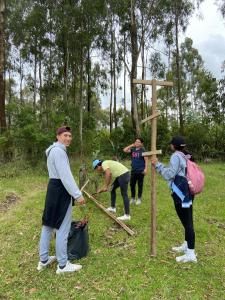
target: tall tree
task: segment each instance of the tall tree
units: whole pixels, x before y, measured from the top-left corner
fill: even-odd
[[[4,0],[0,0],[0,133],[5,131],[6,129],[6,124],[5,105],[5,80],[4,76],[5,70],[5,23],[4,17],[5,9],[5,2]]]

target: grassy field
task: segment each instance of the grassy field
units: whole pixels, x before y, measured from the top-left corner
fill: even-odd
[[[225,299],[225,164],[213,164],[202,165],[206,175],[206,185],[204,193],[196,197],[194,205],[194,214],[196,234],[196,251],[198,255],[198,264],[179,264],[175,262],[175,254],[171,251],[171,247],[183,241],[183,233],[174,209],[166,183],[158,175],[157,196],[157,257],[151,259],[150,254],[150,179],[149,174],[145,180],[143,202],[142,206],[131,206],[132,220],[127,223],[137,234],[133,237],[128,236],[126,232],[119,228],[90,201],[86,206],[91,215],[89,226],[89,233],[91,250],[88,256],[80,261],[83,266],[82,270],[78,273],[59,276],[55,274],[56,264],[40,273],[36,271],[38,260],[38,247],[41,225],[41,218],[48,178],[46,172],[32,171],[27,167],[9,166],[0,169],[0,242],[0,299],[138,299],[193,299],[197,300],[206,299]],[[117,206],[118,214],[122,214],[123,210],[122,200],[118,190]],[[83,215],[83,211],[76,206],[73,211],[74,219],[80,219]],[[106,207],[109,203],[109,193],[97,197]],[[18,201],[8,207],[4,203],[10,197]],[[50,254],[54,254],[54,241],[52,241]],[[78,172],[75,163],[73,168],[75,176]]]

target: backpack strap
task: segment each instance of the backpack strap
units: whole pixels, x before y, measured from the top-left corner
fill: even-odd
[[[186,160],[185,175],[186,177],[187,173],[187,163],[188,159],[184,153],[180,151],[176,151],[176,153],[179,154],[177,155],[182,157]],[[181,168],[178,173],[183,169]],[[180,159],[179,161],[179,166],[180,164]]]

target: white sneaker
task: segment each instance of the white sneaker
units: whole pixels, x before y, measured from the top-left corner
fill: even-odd
[[[173,251],[178,253],[182,252],[186,252],[188,247],[187,246],[187,241],[184,241],[182,245],[174,247],[172,247],[172,249]]]
[[[139,197],[136,202],[136,205],[141,205],[141,199]]]
[[[193,262],[197,263],[197,257],[195,256],[192,257],[186,254],[185,255],[177,257],[176,256],[176,261],[179,262],[185,263],[188,262]]]
[[[83,268],[82,267],[82,266],[78,264],[71,264],[68,260],[66,266],[62,269],[60,269],[59,264],[57,267],[56,274],[60,274],[68,272],[73,272],[78,271]]]
[[[195,252],[195,250],[193,249],[187,249],[186,253],[182,256],[176,257],[176,261],[179,262],[185,263],[188,262],[193,262],[197,263],[197,258]]]
[[[111,207],[108,207],[106,210],[110,212],[116,213],[116,208],[114,207],[115,208]]]
[[[135,204],[135,200],[136,199],[132,198],[131,197],[130,204]]]
[[[119,220],[123,221],[130,220],[131,219],[130,215],[124,214],[124,215],[117,218]]]
[[[38,272],[39,271],[41,271],[51,264],[55,261],[56,261],[56,256],[49,256],[48,260],[46,263],[42,263],[40,260],[37,267]]]

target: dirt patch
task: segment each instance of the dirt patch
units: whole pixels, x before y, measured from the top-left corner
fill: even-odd
[[[1,203],[0,204],[0,213],[2,212],[6,212],[10,207],[20,201],[21,199],[20,197],[13,193],[6,195],[5,200]]]
[[[225,223],[222,223],[215,219],[206,219],[209,224],[213,224],[217,226],[217,227],[225,230]]]

